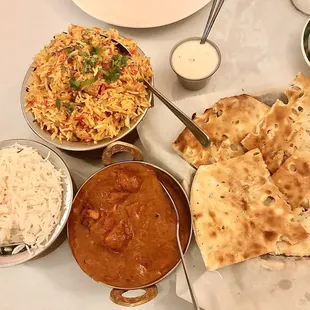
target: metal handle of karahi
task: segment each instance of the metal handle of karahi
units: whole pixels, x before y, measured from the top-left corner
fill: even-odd
[[[209,34],[220,11],[225,0],[213,0],[211,10],[205,27],[200,43],[203,44],[205,43]]]
[[[192,301],[194,309],[196,310],[200,310],[197,299],[188,274],[188,271],[181,243],[180,238],[180,222],[179,213],[176,205],[172,197],[166,187],[160,182],[161,185],[163,189],[169,198],[172,204],[175,211],[176,217],[176,234],[178,247],[184,272],[188,286]]]
[[[153,93],[155,95],[170,109],[172,113],[174,113],[179,120],[187,127],[196,138],[202,146],[207,147],[210,145],[210,139],[206,133],[202,131],[202,129],[197,126],[188,116],[177,107],[168,99],[161,93],[148,82],[149,81],[144,80],[144,82],[147,86]]]

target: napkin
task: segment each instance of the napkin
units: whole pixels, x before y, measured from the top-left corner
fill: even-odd
[[[206,310],[305,310],[310,308],[310,288],[308,284],[310,261],[307,257],[299,261],[293,258],[288,258],[268,256],[261,257],[249,260],[245,262],[222,268],[217,271],[206,271],[198,248],[195,243],[189,250],[186,256],[190,276],[200,307]],[[182,268],[179,267],[177,271],[176,290],[177,295],[183,299],[191,302],[191,300]]]

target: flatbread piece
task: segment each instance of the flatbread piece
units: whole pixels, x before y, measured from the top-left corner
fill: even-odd
[[[277,250],[272,254],[290,256],[301,257],[310,256],[310,239],[308,235],[308,238],[299,242],[298,243],[293,245],[287,242],[283,241],[282,241],[277,244]],[[294,221],[302,225],[307,232],[310,233],[310,210],[307,211],[303,208],[299,208],[294,210]]]
[[[238,156],[244,154],[244,149],[241,144],[241,140],[254,129],[259,120],[262,119],[269,109],[269,107],[252,97],[244,94],[239,96],[223,98],[216,103],[212,108],[208,109],[201,115],[193,114],[193,119],[209,136],[212,142],[210,147],[204,148],[191,133],[188,129],[185,128],[173,144],[173,147],[177,152],[181,156],[193,166],[198,167],[203,164],[210,164]]]
[[[256,129],[245,138],[241,143],[249,150],[259,148],[270,172],[273,173],[283,164],[285,160],[291,156],[295,150],[299,149],[304,143],[310,143],[310,137],[308,133],[310,133],[310,80],[306,78],[303,74],[299,73],[294,80],[292,85],[288,88],[286,92],[288,99],[288,105],[279,100],[275,103],[262,120],[257,124]]]
[[[305,130],[309,133],[310,131],[310,116],[309,118],[310,112],[310,79],[301,73],[298,73],[289,88],[285,92],[287,96],[289,101],[288,103],[288,107],[291,111],[291,116],[296,122],[300,122]]]
[[[309,236],[304,228],[297,223],[292,222],[293,215],[289,205],[283,200],[283,196],[276,186],[268,180],[270,176],[259,150],[255,149],[239,157],[211,165],[201,166],[198,170],[194,179],[191,191],[191,200],[190,205],[193,216],[196,239],[204,260],[206,267],[211,270],[244,261],[251,258],[275,251],[277,247],[277,242],[283,239],[294,245]]]
[[[285,162],[272,177],[275,184],[284,195],[285,200],[289,203],[294,211],[295,217],[295,221],[301,224],[305,228],[308,233],[310,233],[310,150],[306,147],[302,147],[302,149],[297,151],[288,159]],[[310,256],[310,237],[294,245],[292,245],[286,242],[279,242],[276,254],[283,254],[289,256]]]

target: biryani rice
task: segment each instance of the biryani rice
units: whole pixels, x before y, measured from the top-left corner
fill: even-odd
[[[28,82],[26,97],[26,111],[32,111],[36,122],[40,125],[41,129],[49,131],[52,139],[71,141],[91,141],[95,143],[106,138],[112,138],[118,135],[122,129],[131,127],[134,120],[143,113],[149,106],[149,95],[142,80],[144,78],[148,80],[152,77],[152,72],[149,59],[138,52],[136,43],[129,39],[121,37],[116,30],[105,31],[99,28],[87,28],[79,26],[71,25],[67,33],[63,33],[56,35],[49,45],[43,48],[34,58],[34,69]],[[107,73],[113,72],[113,57],[119,57],[120,61],[123,61],[120,73],[117,79],[110,81]],[[111,38],[118,40],[130,50],[132,57],[125,59],[117,49]]]

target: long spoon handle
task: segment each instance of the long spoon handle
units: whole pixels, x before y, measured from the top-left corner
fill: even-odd
[[[177,241],[181,258],[181,260],[184,272],[189,289],[189,290],[193,304],[195,310],[200,310],[200,308],[198,304],[197,298],[195,295],[195,293],[190,280],[189,278],[188,271],[185,259],[183,253],[182,247],[180,241],[180,239],[178,236]],[[177,230],[179,231],[179,223],[177,226]],[[179,236],[179,232],[176,234]]]
[[[213,0],[211,10],[205,27],[200,43],[203,44],[206,42],[207,38],[208,37],[216,19],[220,11],[225,0]]]
[[[171,195],[168,190],[162,182],[160,182],[161,185],[171,202],[175,211],[176,217],[176,224],[177,222],[176,229],[176,234],[178,247],[184,272],[188,286],[192,301],[194,309],[196,310],[200,310],[196,296],[190,280],[188,271],[181,243],[180,238],[180,219],[178,209]]]
[[[145,79],[144,82],[151,91],[173,112],[176,116],[191,132],[196,138],[202,146],[207,147],[210,145],[210,139],[206,133],[202,131],[202,129],[197,126],[188,116],[177,107],[168,99],[154,87],[147,81]]]

